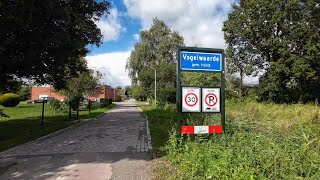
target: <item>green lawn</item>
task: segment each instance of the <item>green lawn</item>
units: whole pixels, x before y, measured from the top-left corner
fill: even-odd
[[[56,112],[47,104],[45,104],[44,123],[41,127],[41,120],[42,104],[22,104],[22,103],[17,106],[11,108],[1,107],[4,111],[11,118],[0,117],[0,151],[2,151],[40,137],[51,133],[67,127],[73,125],[80,123],[82,121],[76,120],[76,112],[72,112],[72,118],[73,119],[69,120],[69,116],[67,112]],[[113,105],[109,105],[109,106],[105,108],[101,108],[97,107],[92,109],[90,115],[87,109],[82,109],[79,113],[79,118],[82,119],[92,118],[97,116],[103,113],[109,109],[113,107]]]
[[[319,179],[320,175],[320,109],[319,105],[309,104],[266,104],[243,100],[230,100],[226,102],[227,130],[224,134],[220,135],[207,136],[201,135],[192,137],[188,136],[178,139],[174,131],[171,131],[176,121],[178,114],[174,105],[168,105],[162,108],[156,108],[149,106],[140,105],[144,112],[148,117],[150,130],[153,146],[156,151],[161,151],[159,162],[156,166],[156,179],[270,179]],[[197,124],[209,125],[203,119],[213,119],[210,115],[202,119],[196,115],[191,114],[184,117],[184,124],[192,125]]]

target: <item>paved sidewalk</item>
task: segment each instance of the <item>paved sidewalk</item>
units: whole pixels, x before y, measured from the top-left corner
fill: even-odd
[[[8,170],[0,175],[0,179],[111,179],[149,179],[151,170],[150,166],[148,136],[147,132],[146,121],[141,115],[141,110],[135,105],[133,101],[128,101],[117,103],[117,106],[96,120],[89,121],[82,125],[74,127],[50,137],[34,141],[0,153],[0,162],[10,158],[10,162],[14,158],[16,162],[8,167]]]

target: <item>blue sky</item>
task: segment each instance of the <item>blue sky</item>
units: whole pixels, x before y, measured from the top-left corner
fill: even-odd
[[[122,0],[116,0],[112,1],[108,1],[111,3],[111,9],[112,9],[116,8],[118,12],[118,20],[122,28],[120,29],[120,33],[117,39],[112,40],[105,42],[98,48],[97,47],[92,45],[88,46],[88,47],[91,51],[88,56],[100,54],[102,53],[124,51],[129,50],[134,44],[137,40],[133,38],[134,33],[135,34],[139,34],[140,31],[142,27],[139,19],[133,18],[130,17],[125,15],[126,11],[126,7],[123,2]],[[103,20],[108,20],[108,16],[107,18],[103,18]]]
[[[184,38],[185,46],[193,46],[213,48],[226,48],[222,30],[223,21],[227,19],[228,13],[232,11],[231,4],[234,0],[110,0],[111,5],[110,14],[96,23],[101,30],[104,37],[103,43],[99,48],[94,46],[87,46],[91,51],[86,58],[88,61],[89,67],[98,70],[104,74],[103,83],[114,86],[123,86],[130,85],[131,82],[125,70],[125,64],[135,43],[139,41],[139,35],[140,31],[149,29],[152,23],[153,18],[157,18],[164,21],[171,29],[179,32]],[[245,81],[252,83],[253,79],[247,78]]]

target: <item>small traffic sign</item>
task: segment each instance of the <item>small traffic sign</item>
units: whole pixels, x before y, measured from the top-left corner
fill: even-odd
[[[220,112],[220,88],[202,88],[202,112]]]
[[[182,112],[200,112],[200,88],[198,87],[182,87]]]

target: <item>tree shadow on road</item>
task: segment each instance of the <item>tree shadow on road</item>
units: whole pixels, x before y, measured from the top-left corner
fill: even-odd
[[[121,176],[127,173],[132,177],[136,176],[138,177],[149,176],[145,174],[146,168],[150,168],[151,159],[149,153],[125,152],[103,152],[95,153],[91,153],[78,153],[50,154],[24,156],[16,156],[17,163],[4,173],[0,175],[0,179],[56,179],[60,178],[71,179],[76,179],[80,177],[83,179],[109,179],[118,170],[117,176]],[[122,169],[125,167],[132,169]]]

